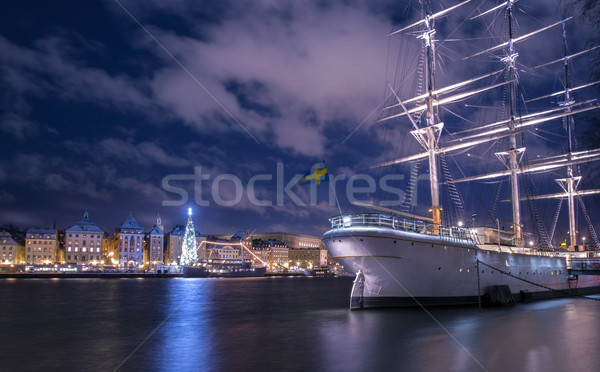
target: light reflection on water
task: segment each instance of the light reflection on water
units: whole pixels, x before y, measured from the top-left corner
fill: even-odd
[[[389,309],[350,312],[347,308],[352,281],[348,278],[248,278],[244,279],[121,279],[101,280],[73,279],[0,281],[0,358],[2,371],[21,370],[113,370],[122,363],[121,370],[173,371],[326,370],[362,371],[385,370],[445,370],[468,371],[481,370],[479,363],[489,370],[597,370],[600,360],[597,350],[600,345],[600,302],[580,299],[563,299],[525,304],[506,309],[483,309],[480,314],[476,307],[457,307],[431,310],[431,315],[444,326],[446,331],[421,309]]]

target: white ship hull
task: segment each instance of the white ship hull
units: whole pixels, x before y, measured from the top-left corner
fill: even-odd
[[[490,247],[477,246],[469,240],[382,227],[358,226],[343,228],[334,228],[324,234],[323,241],[333,258],[339,262],[349,271],[358,275],[351,296],[351,308],[403,306],[471,304],[477,303],[480,295],[484,295],[490,286],[507,285],[515,298],[526,296],[530,299],[548,298],[572,294],[594,293],[600,290],[600,275],[579,275],[576,280],[570,279],[565,258],[505,252],[500,252]],[[513,275],[523,280],[505,274]]]

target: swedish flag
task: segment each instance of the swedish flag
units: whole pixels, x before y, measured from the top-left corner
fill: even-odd
[[[312,167],[312,170],[300,180],[300,183],[307,183],[313,180],[318,184],[328,182],[329,179],[327,169],[324,163],[318,163]]]

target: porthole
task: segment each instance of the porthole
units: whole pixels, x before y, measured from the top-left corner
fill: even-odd
[[[395,245],[397,243],[395,239],[393,242]]]
[[[363,240],[361,237],[360,241],[362,242]]]
[[[411,242],[411,245],[414,245],[414,242]]]
[[[438,271],[441,270],[441,267],[438,267]]]

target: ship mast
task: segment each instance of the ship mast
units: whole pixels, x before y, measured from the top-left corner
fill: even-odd
[[[425,47],[426,71],[426,77],[425,75],[427,89],[426,106],[426,127],[411,132],[428,151],[429,169],[431,196],[431,211],[435,231],[437,231],[441,222],[441,209],[439,199],[439,183],[437,161],[437,154],[439,138],[444,123],[436,123],[436,117],[434,109],[435,94],[434,96],[435,86],[434,72],[435,66],[435,50],[434,39],[435,31],[431,8],[431,2],[428,0],[424,5],[426,14],[424,20],[425,27],[424,32],[417,37],[422,39]]]
[[[513,228],[516,245],[521,245],[522,241],[522,232],[520,208],[519,183],[518,180],[520,158],[525,150],[525,148],[517,148],[517,114],[516,110],[517,90],[516,80],[517,76],[515,69],[516,59],[519,55],[515,51],[513,33],[513,0],[506,1],[507,9],[509,37],[507,55],[501,61],[505,63],[508,72],[509,108],[510,119],[508,123],[509,129],[509,148],[507,152],[495,153],[499,158],[504,161],[510,172],[511,195],[513,215]]]
[[[600,190],[575,191],[580,178],[573,176],[573,164],[600,161],[600,149],[574,152],[570,144],[568,156],[555,156],[537,159],[524,167],[520,163],[526,148],[518,148],[517,137],[525,128],[600,108],[593,100],[569,104],[555,108],[523,115],[518,112],[517,105],[518,101],[516,59],[518,55],[515,49],[515,44],[526,40],[544,31],[564,23],[568,18],[515,38],[513,34],[514,0],[510,0],[472,18],[482,17],[504,7],[507,13],[509,36],[507,41],[464,58],[465,60],[504,48],[506,54],[501,60],[505,65],[505,81],[468,91],[459,91],[464,87],[487,78],[495,76],[499,71],[480,76],[438,89],[435,86],[435,33],[434,20],[471,1],[466,0],[432,15],[430,0],[424,0],[422,4],[424,17],[419,21],[391,33],[390,36],[403,32],[417,26],[423,26],[417,37],[423,40],[426,93],[402,101],[391,86],[389,87],[398,102],[383,109],[401,108],[400,112],[387,116],[377,121],[381,122],[405,116],[410,120],[414,129],[410,132],[423,148],[422,152],[374,165],[380,167],[409,162],[427,158],[429,162],[429,173],[431,193],[431,209],[434,233],[438,233],[441,220],[441,211],[439,190],[440,186],[438,171],[437,155],[466,149],[504,138],[508,138],[508,150],[495,154],[505,166],[504,170],[445,182],[454,183],[490,179],[509,176],[511,183],[511,198],[513,214],[514,245],[522,245],[523,239],[520,205],[519,176],[526,173],[547,172],[561,167],[569,166],[564,193],[532,197],[532,199],[565,198],[571,189],[570,210],[574,216],[574,195],[600,194]],[[451,140],[444,147],[440,147],[439,141],[444,123],[439,121],[437,111],[439,106],[457,102],[502,86],[507,86],[507,115],[506,119],[453,133],[456,134],[475,133]],[[599,81],[574,88],[567,85],[564,92],[557,92],[534,100],[566,94],[566,103],[571,101],[570,92],[600,83]],[[424,116],[426,124],[422,127],[411,117],[415,114]],[[575,232],[574,217],[572,217],[571,240],[575,242]],[[573,123],[573,119],[569,118],[568,130],[570,139]],[[564,60],[561,59],[541,66]],[[585,53],[581,52],[567,58]]]
[[[567,195],[569,220],[569,232],[570,240],[569,249],[574,250],[577,243],[577,234],[575,220],[575,216],[574,199],[579,182],[582,177],[574,177],[573,164],[567,165],[567,177],[563,179],[555,179]],[[563,21],[563,40],[564,62],[564,84],[565,88],[564,95],[564,101],[559,103],[560,106],[564,106],[569,114],[572,110],[571,105],[575,103],[570,94],[569,60],[567,52],[567,41],[565,24]],[[573,151],[572,136],[574,124],[574,118],[570,115],[564,118],[566,126],[568,141],[568,160],[571,161]]]

